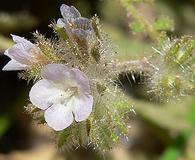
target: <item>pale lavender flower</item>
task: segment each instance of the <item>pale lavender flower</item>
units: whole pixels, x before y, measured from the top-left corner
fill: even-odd
[[[13,40],[16,44],[11,47],[3,53],[12,59],[4,66],[3,70],[23,70],[27,68],[32,62],[35,62],[37,57],[41,51],[40,50],[38,47],[29,41],[21,37],[15,35],[11,35],[13,39]]]
[[[78,122],[86,120],[92,111],[93,102],[93,98],[90,94],[90,89],[88,80],[85,76],[80,70],[76,69],[70,69],[64,65],[60,64],[50,64],[45,66],[42,70],[41,75],[43,79],[38,81],[32,88],[29,95],[31,103],[40,109],[45,110],[44,116],[47,123],[50,127],[57,131],[63,130],[64,129],[71,125],[74,120]]]
[[[88,18],[81,17],[81,14],[79,12],[76,8],[72,6],[70,7],[64,4],[62,4],[60,8],[61,14],[63,18],[59,18],[57,21],[57,25],[64,28],[68,35],[73,37],[80,38],[85,38],[92,33],[93,30],[91,22]]]
[[[61,13],[64,19],[74,19],[80,17],[81,17],[81,16],[80,12],[73,6],[70,6],[70,7],[64,4],[62,4],[60,8]]]

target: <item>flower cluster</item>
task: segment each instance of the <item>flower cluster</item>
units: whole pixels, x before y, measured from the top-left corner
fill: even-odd
[[[81,15],[78,10],[74,7],[73,6],[69,7],[69,6],[63,4],[60,9],[61,13],[63,17],[64,18],[59,18],[57,21],[57,25],[60,27],[64,28],[66,32],[69,37],[74,39],[75,38],[79,40],[85,39],[87,37],[91,34],[92,34],[93,30],[91,22],[88,18],[81,17]]]
[[[92,110],[93,102],[93,98],[90,94],[89,82],[84,74],[80,70],[76,69],[70,69],[66,66],[61,64],[47,64],[42,68],[41,75],[42,79],[37,82],[32,88],[29,95],[30,97],[30,101],[37,107],[43,110],[46,110],[45,115],[45,119],[49,126],[50,126],[57,131],[62,130],[68,127],[73,121],[73,114],[77,122],[87,119],[90,114]],[[3,53],[11,58],[10,62],[2,69],[5,70],[23,70],[30,66],[33,63],[39,63],[39,61],[43,61],[41,50],[32,43],[23,38],[18,36],[12,35],[13,39],[17,44],[16,44],[7,50]]]
[[[4,54],[11,58],[10,62],[2,69],[5,70],[25,70],[33,64],[39,64],[43,62],[46,64],[41,71],[41,80],[35,83],[31,90],[29,95],[31,103],[40,109],[45,110],[45,115],[44,113],[45,120],[50,127],[57,131],[62,130],[66,128],[72,123],[74,119],[78,122],[86,120],[92,111],[93,102],[93,98],[90,94],[90,89],[88,80],[86,76],[78,69],[73,68],[69,69],[66,65],[60,64],[48,64],[40,48],[36,46],[36,45],[25,39],[16,35],[12,35],[13,40],[17,43],[10,48],[6,50]],[[77,34],[77,37],[86,37],[87,31],[83,30],[84,25],[90,21],[86,18],[80,18],[80,14],[74,7],[70,7],[66,5],[62,5],[60,9],[64,19],[58,19],[58,25],[63,22],[63,26],[70,37]],[[76,25],[74,29],[70,28],[69,24]]]
[[[109,48],[110,46],[108,39],[101,29],[97,16],[90,19],[81,16],[78,10],[72,6],[70,7],[63,4],[60,9],[63,18],[59,18],[56,23],[51,24],[59,39],[53,41],[46,38],[38,32],[34,33],[35,39],[35,44],[19,36],[12,35],[13,39],[16,44],[3,53],[12,59],[2,70],[22,70],[20,74],[21,77],[28,80],[34,80],[35,83],[31,89],[29,95],[30,103],[26,109],[38,120],[38,123],[47,123],[49,127],[56,131],[59,147],[70,145],[75,146],[94,144],[92,146],[101,150],[101,151],[111,149],[121,138],[127,135],[128,129],[124,120],[129,109],[129,105],[123,93],[118,89],[114,83],[114,79],[118,77],[118,72],[114,72],[113,56],[115,52]]]

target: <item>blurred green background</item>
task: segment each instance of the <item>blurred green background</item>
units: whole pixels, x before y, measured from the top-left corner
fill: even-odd
[[[101,156],[95,151],[89,149],[83,148],[67,153],[59,152],[52,140],[54,136],[49,131],[46,126],[39,126],[31,122],[31,117],[26,114],[24,107],[28,102],[28,93],[32,84],[18,79],[17,72],[6,72],[0,71],[0,146],[0,160],[61,160],[65,159],[70,160],[99,160],[103,159],[120,160],[195,160],[195,101],[194,97],[187,97],[167,103],[159,104],[156,102],[151,102],[150,99],[142,89],[144,84],[140,84],[140,75],[135,76],[135,82],[132,78],[129,84],[128,77],[122,76],[120,78],[125,87],[124,89],[127,93],[136,113],[131,115],[131,130],[129,134],[129,142],[124,142],[124,145],[117,146],[111,151],[110,156]],[[152,54],[152,44],[150,40],[143,35],[134,33],[129,29],[128,24],[131,19],[116,0],[20,0],[7,0],[1,2],[0,9],[0,63],[1,69],[10,59],[3,55],[4,50],[14,44],[10,38],[10,33],[26,37],[31,41],[33,31],[37,30],[48,37],[54,36],[52,29],[48,27],[51,21],[57,20],[57,18],[61,17],[59,8],[62,3],[75,6],[81,13],[84,17],[91,17],[96,13],[100,18],[104,29],[110,36],[119,54],[115,57],[121,60],[126,60],[139,59]],[[195,0],[156,0],[154,5],[140,5],[136,8],[145,15],[149,20],[160,14],[167,15],[173,19],[175,24],[175,31],[168,34],[175,37],[185,34],[195,35]]]

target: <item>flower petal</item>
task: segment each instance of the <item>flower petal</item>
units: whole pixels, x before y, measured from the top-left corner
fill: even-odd
[[[49,64],[42,68],[41,74],[42,78],[56,82],[58,82],[62,83],[63,86],[72,87],[76,87],[80,86],[80,90],[81,89],[83,93],[88,94],[89,94],[90,91],[89,82],[87,78],[80,70],[76,69],[70,69],[66,66],[62,64]]]
[[[60,104],[57,104],[52,106],[47,109],[44,115],[46,121],[49,126],[55,130],[58,131],[62,130],[68,127],[73,121],[73,115],[70,109],[70,108],[67,107]]]
[[[93,97],[90,95],[86,95],[81,98],[79,98],[73,97],[69,103],[68,102],[67,106],[71,106],[75,117],[75,120],[78,122],[86,120],[89,116],[92,111],[93,101]]]
[[[74,21],[74,25],[77,26],[74,28],[82,29],[88,31],[86,30],[91,31],[92,31],[93,28],[92,27],[91,21],[87,18],[82,17],[78,17],[80,18],[76,18]]]
[[[51,82],[47,80],[43,79],[34,84],[34,85],[31,89],[29,94],[30,100],[32,103],[34,105],[39,108],[44,110],[46,109],[55,103],[58,103],[60,96],[61,93],[59,89]]]
[[[80,17],[81,15],[77,9],[76,8],[72,6],[70,7],[64,4],[62,4],[60,8],[61,14],[62,15],[64,19],[68,19]]]
[[[62,19],[64,18],[59,18],[57,21],[58,28],[59,27],[65,27],[67,25],[66,20]]]
[[[22,64],[14,60],[10,60],[3,68],[2,70],[6,71],[17,70],[24,70],[27,66],[28,65]]]
[[[88,94],[89,94],[90,90],[89,82],[86,76],[79,70],[74,68],[75,69],[71,69],[72,72],[70,73],[74,76],[72,76],[77,83],[79,85],[80,85],[81,88],[83,93]]]
[[[86,41],[87,37],[93,32],[87,30],[79,29],[72,29],[68,32],[71,32],[68,34],[71,34],[74,39],[79,39],[81,41]]]
[[[10,48],[5,51],[4,54],[11,58],[12,59],[13,59],[19,62],[20,63],[25,64],[29,64],[31,57],[30,53],[29,53],[23,49],[23,44],[16,44],[14,45]]]
[[[69,76],[66,74],[70,72],[69,71],[68,67],[64,66],[66,65],[60,64],[49,64],[45,66],[44,66],[41,72],[41,74],[42,78],[47,79],[53,81],[61,81],[65,79],[66,78],[68,78],[65,76]]]
[[[34,47],[34,44],[22,37],[15,35],[11,34],[13,41],[17,43],[21,43],[27,47],[30,48]]]

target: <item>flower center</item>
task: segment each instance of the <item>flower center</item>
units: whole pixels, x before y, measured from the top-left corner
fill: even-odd
[[[78,88],[76,87],[72,87],[65,90],[62,90],[62,92],[60,92],[59,101],[60,103],[65,105],[66,104],[70,101],[72,97],[76,96],[76,95],[78,92]]]

